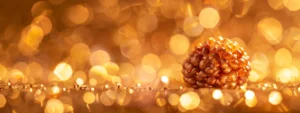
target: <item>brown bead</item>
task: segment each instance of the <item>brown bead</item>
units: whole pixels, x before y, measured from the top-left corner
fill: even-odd
[[[228,76],[224,75],[222,76],[221,74],[220,81],[221,84],[226,84],[227,82],[227,80]]]
[[[232,55],[232,52],[228,51],[228,52],[223,53],[223,58],[227,59],[231,59]]]
[[[243,58],[239,58],[238,61],[241,67],[242,66],[246,66],[247,65],[245,59]]]
[[[215,85],[218,86],[222,86],[221,82],[219,82],[221,81],[217,79]]]
[[[219,60],[220,58],[219,54],[215,53],[213,53],[212,56],[214,59]]]
[[[243,54],[243,52],[242,51],[238,49],[239,50],[235,50],[233,53],[237,55],[237,58],[241,58]]]
[[[189,71],[191,71],[192,67],[193,68],[192,64],[191,64],[187,62],[183,65],[183,68]]]
[[[191,75],[189,76],[194,76],[199,70],[197,68],[193,68],[189,74]]]
[[[219,48],[218,48],[217,52],[220,56],[221,55],[226,52],[226,48],[222,46]]]
[[[221,71],[225,73],[230,73],[232,69],[229,67],[225,68]]]
[[[190,77],[189,72],[188,74],[187,70],[182,70],[182,74],[186,77]]]
[[[205,47],[202,49],[202,54],[204,55],[208,55],[209,53],[209,49]]]
[[[239,62],[237,60],[233,60],[229,62],[230,67],[234,69],[238,69],[239,65]]]
[[[197,81],[201,81],[204,80],[204,77],[202,77],[198,75],[196,75],[196,79]]]
[[[205,85],[207,84],[200,82],[195,83],[200,87],[204,87],[208,85]]]
[[[192,65],[193,64],[194,66],[198,66],[200,61],[200,56],[194,56],[195,57],[191,57],[190,61]]]
[[[213,74],[214,72],[213,68],[211,67],[206,67],[205,69],[205,73],[209,74]]]
[[[227,84],[225,84],[221,86],[221,88],[226,89],[230,86]]]
[[[229,76],[228,77],[228,81],[234,82],[232,81],[237,81],[237,76],[235,72],[231,72]]]
[[[195,84],[196,82],[197,81],[193,78],[187,78],[183,79],[186,80],[184,81],[190,84]]]
[[[208,84],[212,85],[215,84],[216,80],[216,78],[214,77],[209,77],[208,80]]]
[[[207,60],[201,60],[199,64],[199,68],[202,69],[204,69],[209,61]]]
[[[204,78],[207,77],[207,74],[202,71],[201,70],[198,74],[197,72],[197,76]]]

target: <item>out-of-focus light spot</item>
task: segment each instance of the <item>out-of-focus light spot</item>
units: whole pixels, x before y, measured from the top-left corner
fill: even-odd
[[[37,16],[32,22],[32,24],[39,26],[43,31],[44,35],[46,35],[50,33],[52,29],[52,23],[50,19],[46,16],[40,15],[42,16]]]
[[[168,102],[173,106],[177,106],[179,102],[179,97],[180,99],[179,95],[175,94],[176,93],[171,93],[173,94],[170,94],[168,98]]]
[[[6,104],[7,101],[6,100],[5,96],[1,94],[0,95],[0,108],[3,108]]]
[[[135,78],[132,78],[138,83],[144,84],[145,82],[145,84],[153,82],[153,81],[156,77],[157,73],[156,75],[156,71],[153,67],[146,65],[140,65],[142,66],[137,66],[136,69],[136,76],[131,76]]]
[[[116,97],[115,98],[111,98],[112,95],[108,95],[111,94],[107,92],[111,90],[107,90],[107,91],[101,93],[100,98],[101,103],[106,106],[110,106],[114,104]]]
[[[257,103],[257,98],[255,96],[251,99],[246,99],[245,102],[246,105],[251,108],[252,107],[254,107]]]
[[[148,65],[153,67],[157,70],[161,67],[161,63],[160,59],[157,55],[150,53],[148,54],[146,54],[142,59],[142,65]]]
[[[56,99],[51,99],[47,101],[44,111],[46,113],[63,113],[64,111],[64,105],[60,100]]]
[[[261,20],[260,21],[258,24],[258,28],[259,32],[263,35],[268,42],[275,45],[276,44],[280,43],[282,39],[282,29],[283,29],[281,24],[277,19],[273,18],[265,18]]]
[[[292,62],[292,57],[291,53],[288,49],[284,48],[280,48],[282,49],[278,49],[275,54],[275,61],[277,65],[282,66],[289,66]]]
[[[92,66],[99,65],[103,65],[108,62],[110,62],[110,58],[109,54],[105,51],[101,50],[96,50],[98,51],[95,51],[91,54],[90,59],[90,63]]]
[[[107,90],[109,87],[109,85],[106,84],[105,87]]]
[[[121,43],[120,48],[122,55],[123,55],[128,58],[131,58],[136,56],[140,53],[142,46],[139,41],[140,40],[134,39],[131,39],[127,40],[123,40]]]
[[[140,17],[139,18],[137,22],[137,28],[140,30],[145,33],[151,32],[156,29],[158,24],[158,20],[156,16],[157,15],[151,14],[146,14]]]
[[[42,77],[43,73],[43,68],[39,63],[35,62],[31,62],[31,64],[30,62],[27,68],[29,68],[26,70],[29,70],[29,76],[35,78],[33,79],[38,79]]]
[[[151,6],[156,6],[154,7],[159,6],[162,4],[162,0],[146,0]]]
[[[268,2],[269,6],[276,10],[278,10],[284,8],[283,0],[268,0]]]
[[[250,72],[249,80],[252,82],[258,82],[256,81],[260,80],[260,76],[259,75],[256,71],[252,70]]]
[[[109,75],[117,75],[119,71],[119,67],[116,63],[112,62],[108,62],[104,64],[104,66],[106,69]]]
[[[281,103],[282,99],[281,93],[277,91],[273,91],[269,94],[269,98],[268,101],[273,105],[277,105]]]
[[[85,92],[83,96],[83,99],[85,103],[90,104],[94,103],[94,102],[96,98],[94,94],[95,93],[89,92]]]
[[[130,88],[128,91],[131,95],[134,91],[134,90]]]
[[[128,92],[124,90],[122,91],[117,94],[116,103],[117,103],[122,106],[125,106],[129,104],[131,99],[130,95],[127,93]]]
[[[96,86],[97,84],[97,80],[93,78],[89,80],[89,84],[92,86]]]
[[[244,95],[246,99],[247,99],[251,100],[255,98],[255,94],[252,90],[248,90],[244,93],[246,94]]]
[[[140,87],[141,87],[141,84],[138,83],[137,86]]]
[[[73,72],[72,67],[68,64],[64,62],[59,64],[58,64],[54,70],[54,74],[62,81],[66,81],[67,80],[71,77]]]
[[[60,93],[60,88],[57,86],[53,86],[51,89],[53,94],[57,94]]]
[[[162,98],[157,98],[156,100],[156,104],[161,107],[165,105],[166,105],[166,99]]]
[[[173,36],[172,36],[170,40],[169,45],[171,52],[176,55],[182,55],[186,53],[187,53],[188,49],[189,49],[190,43],[188,39],[184,35],[178,34]]]
[[[77,78],[76,80],[76,84],[80,86],[84,84],[84,82],[81,78]]]
[[[46,1],[41,1],[34,3],[34,4],[31,9],[31,13],[33,17],[35,17],[48,12],[51,12],[51,6],[52,8],[51,4]]]
[[[225,106],[227,106],[231,105],[232,101],[233,103],[233,98],[231,94],[227,93],[224,93],[221,99],[220,98],[220,103]]]
[[[111,78],[111,82],[115,84],[118,84],[118,86],[121,82],[121,78],[118,76],[112,76]]]
[[[14,69],[10,71],[9,74],[9,81],[11,84],[22,83],[24,79],[24,75],[21,71]]]
[[[72,21],[70,22],[77,25],[82,24],[83,24],[88,21],[90,14],[90,12],[88,8],[80,4],[76,4],[78,5],[75,5],[68,7],[66,11],[66,15],[69,21]]]
[[[195,16],[189,16],[187,17],[186,17],[183,23],[183,29],[186,34],[193,37],[199,36],[202,32],[203,30],[203,28],[199,22],[199,18]]]
[[[184,108],[188,110],[191,110],[197,108],[200,103],[200,99],[197,93],[193,92],[189,92],[182,94],[180,97],[180,105]]]
[[[0,64],[0,81],[4,80],[7,73],[7,71],[6,67]]]
[[[281,82],[282,83],[287,83],[292,82],[293,79],[292,74],[293,73],[291,69],[287,68],[282,68],[284,69],[279,70],[278,74],[277,72],[276,80]]]
[[[161,79],[162,82],[166,84],[170,83],[169,82],[169,78],[166,76],[162,76]]]
[[[21,53],[26,56],[31,56],[35,54],[44,36],[44,33],[40,26],[35,25],[31,25],[29,26],[24,28],[22,32],[20,41],[19,42],[18,47]]]
[[[221,90],[217,89],[213,91],[212,96],[214,99],[218,100],[222,98],[223,96],[223,94]]]
[[[288,10],[293,11],[298,11],[300,8],[300,4],[299,6],[300,2],[299,0],[283,0],[284,5]]]
[[[70,51],[70,56],[75,59],[76,63],[79,63],[77,64],[81,65],[85,64],[86,60],[87,62],[91,54],[89,47],[84,43],[80,43],[82,42],[78,43],[77,43],[73,45]]]
[[[220,16],[217,10],[213,8],[209,7],[202,9],[199,15],[200,24],[205,28],[212,28],[216,27],[220,20]]]
[[[44,102],[44,101],[46,97],[46,95],[40,90],[36,90],[35,94],[34,95],[35,100],[40,103]]]
[[[89,73],[89,77],[91,78],[95,78],[97,81],[97,83],[102,84],[106,81],[110,81],[111,78],[108,74],[106,70],[103,66],[97,65],[95,66],[94,66],[90,69]]]

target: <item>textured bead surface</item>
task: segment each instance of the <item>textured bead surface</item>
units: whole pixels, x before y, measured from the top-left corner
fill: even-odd
[[[243,48],[239,47],[237,43],[232,41],[229,39],[218,38],[218,39],[213,38],[209,38],[207,41],[201,44],[198,44],[188,57],[183,64],[183,68],[182,72],[184,76],[184,80],[188,87],[197,88],[206,88],[204,87],[212,88],[210,87],[219,88],[226,88],[235,89],[244,84],[247,83],[250,70],[249,57]]]

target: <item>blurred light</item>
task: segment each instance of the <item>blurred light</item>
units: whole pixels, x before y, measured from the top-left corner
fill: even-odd
[[[59,64],[58,64],[54,70],[54,74],[62,81],[66,81],[67,80],[71,77],[73,72],[72,67],[68,64],[64,62]]]
[[[78,83],[77,84],[77,79],[82,79],[80,80],[79,81],[80,84],[81,80],[82,80],[82,83],[84,84],[87,78],[87,77],[84,71],[77,71],[73,74],[72,81],[74,81],[77,85]]]
[[[157,98],[156,100],[156,104],[161,107],[166,105],[166,99],[162,98]]]
[[[281,82],[282,83],[287,83],[292,82],[293,79],[292,74],[293,73],[291,69],[287,68],[282,68],[284,69],[279,70],[278,74],[277,72],[276,80]]]
[[[190,44],[189,40],[185,36],[180,34],[175,34],[177,35],[172,36],[170,40],[169,45],[171,52],[176,55],[182,55],[188,52],[188,51]]]
[[[273,91],[269,94],[269,98],[268,101],[273,105],[277,105],[281,103],[282,99],[281,93],[277,91]]]
[[[260,76],[259,75],[256,71],[252,70],[250,72],[249,80],[252,82],[258,82],[256,81],[260,80]]]
[[[56,99],[51,99],[47,101],[44,111],[46,113],[63,113],[64,111],[64,105],[60,100]]]
[[[68,89],[64,88],[63,87],[63,91],[66,91]]]
[[[66,1],[64,0],[47,0],[53,5],[59,5],[63,3],[64,2]]]
[[[273,18],[265,18],[261,20],[260,21],[258,24],[258,28],[259,32],[263,35],[268,42],[275,45],[276,44],[280,43],[282,39],[282,31],[283,29],[281,24],[277,19]]]
[[[109,90],[106,91],[101,93],[100,98],[101,103],[106,106],[110,106],[114,104],[116,98],[114,99],[109,97],[112,95],[107,95],[110,93],[107,93]]]
[[[131,77],[135,77],[133,79],[137,82],[135,83],[145,84],[153,82],[153,81],[156,77],[157,76],[156,71],[153,67],[147,65],[143,65],[141,66],[137,66],[136,69],[136,75]]]
[[[29,70],[28,76],[29,74],[29,76],[35,78],[33,79],[37,79],[41,78],[44,72],[43,73],[43,68],[39,63],[35,62],[31,62],[31,64],[30,62],[27,68],[27,70]]]
[[[115,5],[117,5],[119,0],[100,0],[98,1],[102,4],[101,5],[107,8],[111,7]]]
[[[20,42],[19,40],[18,47],[19,49],[22,54],[26,56],[33,56],[36,52],[40,44],[43,39],[44,35],[45,35],[43,31],[40,26],[34,25],[30,25],[26,27],[25,27],[22,32]]]
[[[91,54],[90,59],[90,63],[92,66],[99,65],[103,65],[108,62],[110,62],[110,58],[109,54],[105,51],[101,50],[96,50],[98,51],[95,51]]]
[[[50,89],[52,89],[52,93],[55,94],[61,93],[60,92],[60,88],[58,86],[54,86]]]
[[[200,24],[205,28],[212,28],[216,27],[220,20],[220,16],[218,11],[216,9],[209,7],[205,8],[203,8],[200,13],[199,16]]]
[[[40,90],[36,90],[35,94],[34,95],[35,100],[40,103],[43,103],[46,97],[46,95]]]
[[[160,6],[162,4],[162,0],[146,0],[149,4],[156,7],[156,6]]]
[[[169,78],[166,76],[162,76],[161,79],[162,82],[166,84],[170,83],[169,82]]]
[[[96,80],[98,84],[102,84],[106,81],[110,80],[110,76],[108,74],[106,70],[103,66],[97,65],[95,66],[94,66],[90,69],[89,73],[89,77],[92,78],[96,79]]]
[[[51,6],[52,8],[51,4],[46,1],[41,1],[34,3],[34,4],[31,9],[31,13],[33,17],[34,17],[44,14],[48,12],[51,12]]]
[[[140,40],[134,39],[130,39],[128,40],[123,40],[121,43],[120,48],[122,55],[128,58],[131,58],[136,56],[140,53],[142,46],[139,41]]]
[[[138,87],[141,87],[141,84],[137,84]]]
[[[95,102],[95,98],[96,98],[94,94],[95,93],[89,92],[85,92],[83,96],[83,99],[85,103],[90,104],[94,103]]]
[[[246,105],[251,108],[252,107],[254,107],[257,103],[257,98],[255,96],[251,99],[246,99],[245,102]]]
[[[92,86],[91,91],[94,91],[96,89],[93,87]]]
[[[195,16],[189,16],[187,17],[186,17],[183,23],[183,29],[186,34],[193,37],[199,36],[202,32],[203,30],[203,28],[199,22],[199,18]]]
[[[74,24],[76,25],[83,24],[88,21],[89,17],[90,17],[90,13],[89,9],[81,4],[76,4],[78,5],[73,5],[67,8],[66,11],[66,15],[69,21]]]
[[[133,89],[129,89],[128,91],[131,95],[134,91]]]
[[[87,62],[91,54],[89,47],[87,44],[83,43],[79,42],[81,43],[77,43],[73,45],[70,51],[70,56],[74,58],[77,64],[78,63],[80,65],[81,65],[85,64],[86,60]]]
[[[251,90],[247,90],[245,93],[245,98],[249,100],[251,100],[255,98],[255,93]]]
[[[0,108],[3,108],[6,104],[7,101],[4,95],[2,94],[0,94]]]
[[[160,59],[157,55],[150,53],[148,54],[147,54],[143,57],[141,63],[142,61],[142,65],[148,65],[153,67],[157,70],[161,67],[161,63]]]
[[[109,87],[109,85],[106,84],[105,87],[107,90]]]
[[[80,86],[84,84],[84,82],[81,78],[77,78],[76,80],[76,84]]]
[[[138,18],[137,23],[137,28],[143,32],[146,33],[154,31],[157,27],[158,23],[158,20],[155,14],[146,14]]]
[[[197,108],[200,103],[200,99],[197,93],[193,92],[189,92],[182,94],[180,97],[180,105],[184,108],[188,110],[191,110]]]
[[[96,86],[97,84],[97,80],[93,78],[92,77],[89,81],[89,84],[92,86]]]
[[[168,102],[173,106],[177,106],[179,102],[179,97],[180,99],[179,95],[175,94],[177,93],[174,93],[170,94],[168,98]]]
[[[293,11],[298,11],[300,8],[300,4],[299,6],[300,2],[299,0],[283,0],[284,5],[288,10]]]
[[[218,100],[222,98],[223,96],[223,94],[221,90],[217,89],[213,91],[212,96],[214,99]]]
[[[9,74],[9,84],[12,84],[23,83],[24,77],[24,75],[21,71],[14,69],[10,71]]]
[[[104,66],[106,69],[109,75],[117,75],[119,71],[119,67],[116,63],[112,62],[108,62],[104,64]]]
[[[289,66],[292,62],[292,57],[291,53],[288,49],[284,48],[280,48],[282,49],[278,49],[275,54],[275,61],[277,65],[282,66]]]
[[[268,2],[269,6],[276,10],[278,10],[284,8],[283,1],[285,0],[268,0]]]

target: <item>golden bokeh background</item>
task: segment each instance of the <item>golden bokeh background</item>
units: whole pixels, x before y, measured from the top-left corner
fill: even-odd
[[[0,83],[9,85],[26,84],[42,84],[42,89],[29,88],[25,94],[19,91],[0,93],[0,112],[15,113],[35,113],[35,111],[42,111],[46,113],[96,112],[107,107],[116,106],[139,106],[140,110],[135,112],[155,112],[168,110],[163,106],[169,106],[177,110],[171,112],[187,112],[193,110],[209,111],[214,105],[207,105],[208,100],[219,101],[220,105],[224,106],[240,104],[233,104],[238,97],[234,96],[232,92],[228,92],[221,90],[203,90],[199,91],[187,90],[186,92],[160,93],[152,97],[147,93],[129,87],[174,88],[185,89],[181,69],[181,65],[193,47],[211,37],[225,37],[237,42],[247,52],[251,59],[251,69],[248,85],[260,83],[267,83],[258,87],[264,89],[271,87],[275,89],[281,86],[300,83],[300,0],[294,0],[28,0],[24,1],[16,0],[1,0],[0,6]],[[279,111],[286,111],[287,107],[281,103],[286,95],[297,95],[294,91],[287,89],[282,91],[262,92],[266,97],[263,102],[278,106]],[[237,101],[249,107],[263,106],[259,102],[262,97],[254,91],[244,88],[243,98]],[[90,90],[76,96],[72,95],[66,96],[66,92],[70,93],[67,87],[73,87],[74,84],[78,87],[85,86],[92,86]],[[32,111],[24,110],[30,106],[27,102],[35,103]],[[146,104],[153,103],[158,106],[151,110]],[[109,112],[134,112],[129,110],[113,110]],[[122,86],[123,90],[112,90],[113,86]],[[97,87],[106,89],[96,93]],[[272,110],[270,106],[262,108],[266,110]],[[82,103],[79,104],[72,98],[76,98]],[[100,108],[93,103],[102,103]],[[84,110],[74,108],[84,106]],[[300,111],[297,107],[290,106],[294,109]],[[209,98],[203,98],[207,94]]]

